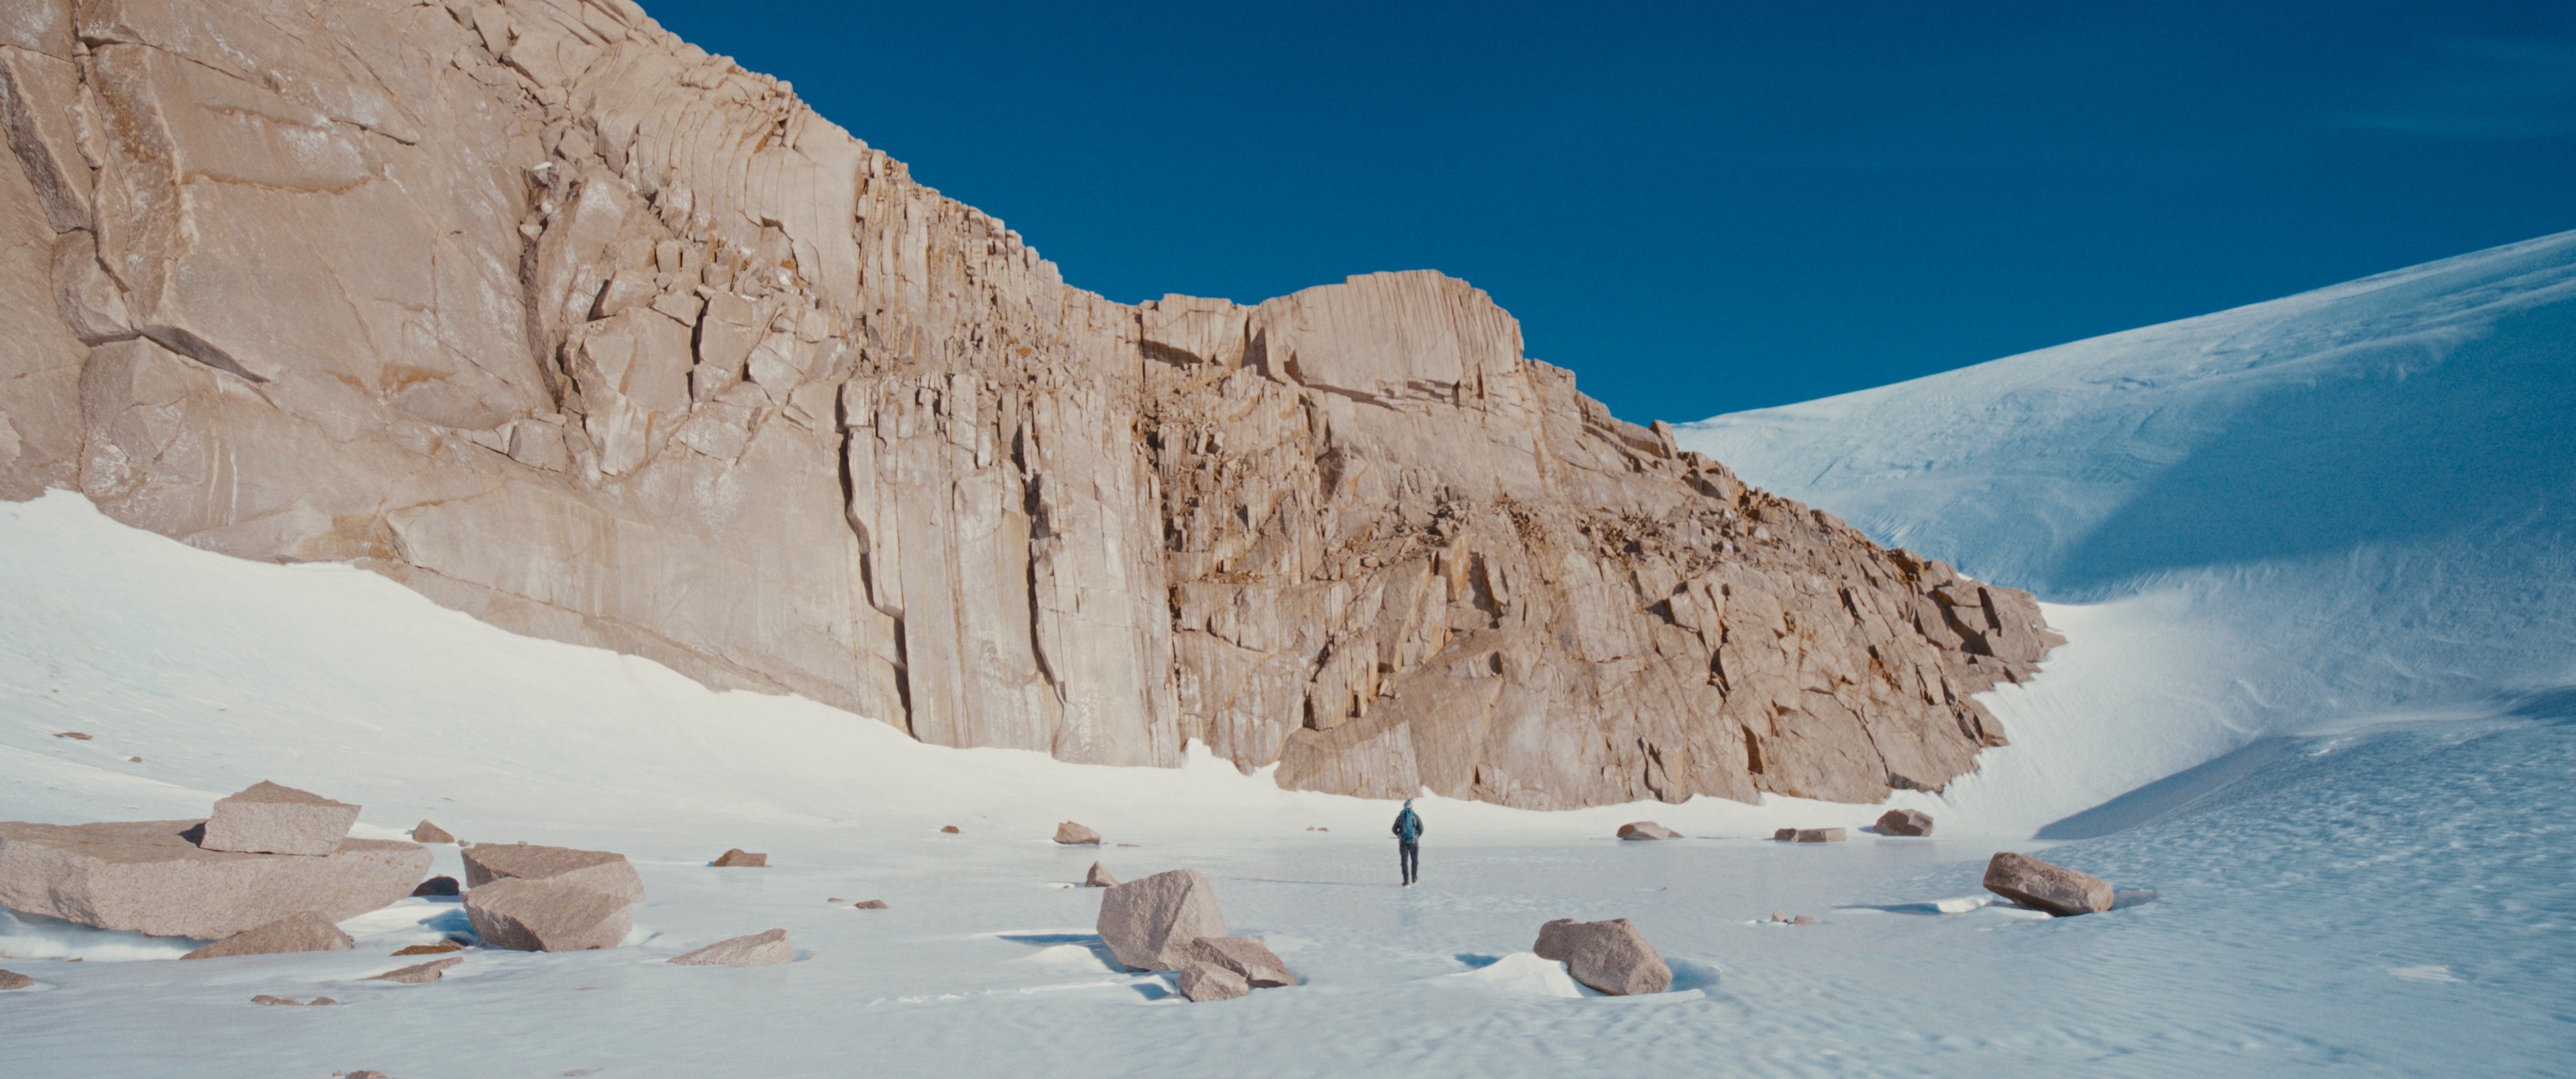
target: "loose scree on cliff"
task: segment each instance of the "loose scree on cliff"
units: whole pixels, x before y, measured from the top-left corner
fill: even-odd
[[[798,693],[900,726],[927,743],[1038,749],[1075,762],[1173,765],[1190,739],[1291,786],[1384,797],[1428,790],[1534,808],[1768,792],[1874,802],[1891,787],[1939,789],[2004,736],[1972,694],[2027,675],[2055,641],[2029,597],[1872,543],[1831,517],[1745,487],[1724,468],[1578,394],[1572,373],[1522,357],[1519,325],[1476,288],[1432,272],[1366,275],[1249,307],[1177,296],[1129,307],[1074,289],[1003,223],[909,180],[906,169],[800,105],[787,86],[679,41],[623,0],[387,5],[33,0],[0,29],[0,108],[17,167],[0,170],[0,496],[75,488],[117,519],[245,559],[354,561],[501,627],[648,656],[714,685]]]

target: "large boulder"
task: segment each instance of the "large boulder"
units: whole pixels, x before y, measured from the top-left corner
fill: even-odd
[[[632,902],[575,882],[550,878],[503,878],[468,890],[463,904],[475,932],[489,946],[511,950],[556,952],[617,947],[631,928]]]
[[[469,890],[503,879],[551,880],[583,887],[634,903],[645,898],[644,884],[624,855],[611,852],[525,844],[486,844],[465,847],[462,852]]]
[[[268,781],[263,781],[214,803],[198,846],[217,851],[302,855],[328,855],[340,846],[362,808]]]
[[[1651,821],[1643,821],[1622,825],[1617,832],[1617,837],[1622,840],[1633,840],[1637,841],[1679,839],[1681,834]]]
[[[1255,988],[1294,986],[1295,980],[1275,954],[1260,939],[1249,937],[1203,937],[1190,945],[1189,955],[1194,962],[1211,964],[1234,972]]]
[[[1148,970],[1176,970],[1190,963],[1190,946],[1202,937],[1226,937],[1227,928],[1211,883],[1195,868],[1168,871],[1113,886],[1104,893],[1096,929],[1119,962],[1129,967]]]
[[[1585,923],[1562,918],[1543,925],[1532,951],[1541,958],[1566,962],[1568,973],[1584,985],[1609,995],[1637,995],[1663,992],[1672,982],[1672,973],[1655,948],[1643,938],[1627,918]]]
[[[315,912],[303,911],[219,941],[181,956],[183,960],[350,949],[354,947],[353,939],[335,925]]]
[[[1192,1002],[1207,1002],[1240,998],[1247,995],[1251,987],[1241,975],[1227,968],[1212,963],[1196,962],[1182,968],[1176,979],[1176,986],[1183,997]]]
[[[1066,845],[1098,845],[1103,841],[1096,831],[1076,822],[1066,821],[1059,823],[1053,842]]]
[[[1983,878],[1984,887],[2017,903],[2058,916],[2072,916],[2112,910],[2115,900],[2114,889],[2105,880],[2013,852],[1996,852]]]
[[[0,821],[0,907],[105,928],[216,941],[309,910],[334,923],[382,907],[408,895],[431,867],[432,852],[414,843],[347,838],[328,856],[286,856],[205,850],[188,838],[203,822],[175,820],[65,825]]]
[[[1933,819],[1929,814],[1918,810],[1904,809],[1891,809],[1877,820],[1876,826],[1881,835],[1929,837],[1933,830]]]
[[[669,963],[688,965],[763,966],[791,963],[794,958],[793,946],[785,929],[773,929],[760,933],[732,938],[673,957]]]

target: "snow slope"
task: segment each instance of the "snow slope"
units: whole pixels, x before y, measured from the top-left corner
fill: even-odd
[[[2073,631],[2086,675],[2044,678],[1997,700],[2014,748],[1987,754],[1985,773],[1953,786],[1950,802],[1967,811],[2009,800],[2009,815],[2086,809],[2103,789],[2125,790],[2275,737],[2373,718],[2493,715],[2532,695],[2576,682],[2576,231],[2458,257],[2248,307],[2069,344],[1868,391],[1684,425],[1679,442],[1725,461],[1750,481],[1838,514],[1878,539],[1952,561],[1969,574],[2035,591]],[[2076,710],[2088,713],[2074,733],[2051,729]]]
[[[2576,712],[2556,698],[2489,721],[2371,729],[2283,743],[2210,798],[2110,838],[2054,847],[2049,858],[2163,892],[2158,903],[2060,921],[1975,901],[1982,862],[2003,842],[1953,834],[1808,847],[1752,839],[1780,823],[1858,823],[1875,810],[1795,804],[1659,806],[1544,814],[1428,800],[1424,887],[1395,888],[1385,804],[1287,791],[1209,759],[1177,771],[1070,766],[1033,753],[924,747],[874,722],[795,699],[710,691],[648,661],[502,633],[349,567],[247,564],[116,525],[59,492],[0,512],[0,818],[65,821],[197,815],[214,796],[266,777],[365,803],[359,834],[391,837],[424,815],[470,839],[599,846],[631,854],[650,892],[627,948],[556,956],[474,950],[439,983],[369,983],[399,947],[465,928],[453,901],[414,899],[347,922],[355,952],[146,963],[183,945],[0,917],[0,964],[40,983],[0,997],[0,1057],[9,1076],[314,1076],[372,1067],[396,1076],[1309,1075],[1547,1077],[1592,1074],[1850,1075],[2445,1073],[2473,1055],[2485,1076],[2555,1075],[2576,1048],[2576,992],[2565,977]],[[1185,865],[1210,873],[1235,931],[1262,935],[1306,982],[1222,1005],[1179,1005],[1165,977],[1112,970],[1091,933],[1098,893],[1067,887],[1095,857],[1125,877]],[[1630,999],[1590,996],[1526,953],[1542,921],[1631,917],[1676,967],[1675,993]],[[800,961],[755,971],[672,966],[660,960],[717,939],[776,926],[792,933]],[[2111,608],[2039,686],[2084,673],[2084,648],[2148,624]],[[1700,838],[1642,845],[1608,838],[1617,822],[1649,815]],[[1099,827],[1111,846],[1063,849],[1045,840],[1065,817]],[[771,853],[773,869],[715,870],[705,860],[731,845]],[[340,999],[328,1008],[256,1007],[254,994]],[[1773,909],[1821,917],[1817,927],[1761,925]]]

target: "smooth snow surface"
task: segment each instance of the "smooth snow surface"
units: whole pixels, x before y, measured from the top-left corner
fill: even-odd
[[[1951,786],[1952,807],[1997,828],[2027,821],[2047,835],[2095,834],[2173,807],[2143,796],[2121,811],[2071,821],[2106,797],[2277,739],[2365,721],[2492,716],[2576,681],[2576,233],[2564,233],[2212,315],[2096,338],[1859,393],[1683,425],[1678,441],[1726,462],[1748,481],[1837,514],[1882,542],[1914,548],[1987,580],[2034,590],[2077,642],[2034,682],[1996,695],[2011,747],[1983,755],[1983,772]]]
[[[1875,808],[1701,803],[1543,814],[1428,799],[1424,885],[1396,888],[1388,804],[1286,791],[1203,757],[1184,770],[1082,768],[1023,752],[924,747],[875,722],[791,698],[713,692],[644,660],[504,634],[349,567],[246,564],[111,524],[74,495],[0,508],[0,819],[72,821],[193,816],[219,795],[266,778],[365,804],[357,835],[395,837],[423,816],[470,840],[555,843],[627,852],[650,889],[626,948],[551,956],[474,949],[438,983],[407,987],[363,979],[416,961],[390,952],[468,929],[454,900],[411,899],[347,922],[356,951],[185,962],[142,961],[178,945],[53,923],[0,925],[0,964],[40,983],[0,997],[0,1057],[9,1076],[314,1076],[373,1067],[394,1076],[1616,1075],[2228,1075],[2333,1069],[2382,1074],[2560,1074],[2571,1055],[2566,865],[2576,731],[2566,708],[2467,724],[2360,730],[2296,744],[2217,793],[2105,840],[2054,847],[2048,857],[2162,894],[2157,903],[2066,921],[1982,901],[1977,877],[1997,842],[1963,835],[1795,846],[1756,839],[1780,823],[1863,824]],[[1262,936],[1304,982],[1218,1005],[1181,1003],[1166,976],[1119,970],[1091,931],[1099,893],[1069,886],[1095,858],[1125,878],[1186,865],[1210,873],[1234,931]],[[1674,991],[1638,999],[1596,996],[1527,952],[1542,921],[1631,917],[1674,966]],[[680,951],[775,926],[790,931],[800,960],[757,970],[669,966]],[[1609,838],[1617,823],[1651,816],[1696,838],[1643,844]],[[1109,845],[1062,848],[1046,840],[1062,818],[1098,827]],[[711,869],[706,860],[734,845],[771,854],[771,869]],[[318,1009],[255,1006],[257,994],[343,1001]],[[2135,633],[2109,609],[2079,643]],[[1821,918],[1813,927],[1768,924],[1773,910]],[[439,846],[437,872],[459,873],[455,847]]]

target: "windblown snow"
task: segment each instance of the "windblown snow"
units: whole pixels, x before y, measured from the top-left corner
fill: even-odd
[[[2033,354],[1886,390],[1695,424],[1683,437],[1766,484],[1981,575],[2039,589],[2069,640],[2035,681],[1993,698],[2013,742],[1944,793],[1896,796],[1940,822],[1934,838],[1778,845],[1774,827],[1867,824],[1884,807],[1708,801],[1543,814],[1427,798],[1423,886],[1396,888],[1387,803],[1289,791],[1200,754],[1181,770],[1080,767],[1026,752],[925,747],[882,723],[793,698],[715,692],[643,659],[505,634],[357,568],[237,562],[115,524],[66,492],[0,509],[0,817],[67,822],[199,816],[219,796],[265,778],[366,806],[355,835],[393,839],[424,817],[469,840],[551,843],[626,852],[649,889],[625,948],[559,955],[473,950],[438,983],[371,983],[398,948],[467,929],[453,899],[411,899],[343,923],[357,950],[177,963],[186,943],[0,915],[0,964],[38,982],[0,995],[0,1057],[10,1075],[474,1076],[1358,1074],[2194,1075],[2299,1072],[2558,1074],[2576,1053],[2568,859],[2576,850],[2576,701],[2567,552],[2576,233],[2245,309]],[[1210,874],[1234,932],[1261,936],[1303,982],[1222,1004],[1182,1004],[1168,976],[1118,969],[1092,931],[1100,893],[1072,886],[1095,858],[1124,879],[1186,865]],[[1675,969],[1673,993],[1603,998],[1529,953],[1541,922],[1630,917]],[[1977,878],[1994,850],[2047,848],[2045,857],[2161,898],[2105,914],[2054,920],[1985,899]],[[667,965],[680,951],[773,927],[791,933],[798,962],[743,970]],[[1652,818],[1692,838],[1623,844],[1615,827]],[[1096,849],[1047,841],[1070,818],[1107,837]],[[768,852],[769,869],[710,868],[727,847]],[[257,1007],[254,994],[342,1000],[325,1008]]]

